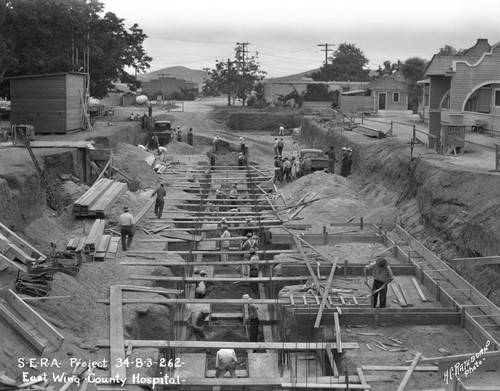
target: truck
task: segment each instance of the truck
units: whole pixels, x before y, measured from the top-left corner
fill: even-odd
[[[158,136],[159,145],[161,146],[165,146],[167,144],[171,141],[171,133],[172,129],[171,122],[169,121],[160,120],[154,122],[153,132]]]

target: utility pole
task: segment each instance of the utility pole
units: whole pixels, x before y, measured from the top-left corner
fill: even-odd
[[[335,44],[330,44],[327,43],[323,44],[318,44],[317,46],[321,47],[325,47],[325,49],[322,49],[320,50],[325,52],[325,63],[323,64],[327,65],[328,59],[328,52],[334,50],[327,47],[331,46],[335,46]]]
[[[228,106],[231,106],[231,97],[230,90],[231,80],[231,76],[232,64],[237,63],[241,63],[238,61],[231,61],[229,57],[227,61],[228,75]]]
[[[237,42],[237,45],[239,45],[239,50],[241,50],[242,54],[241,68],[242,72],[243,80],[245,79],[245,54],[249,51],[245,48],[251,43],[245,42]],[[245,103],[245,99],[243,99],[243,107]]]

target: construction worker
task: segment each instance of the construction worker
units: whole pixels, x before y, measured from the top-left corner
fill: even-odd
[[[288,183],[289,182],[292,180],[291,176],[292,164],[290,160],[286,157],[283,163],[283,169],[284,181],[285,179]]]
[[[249,267],[249,277],[252,278],[258,277],[260,268],[259,269],[259,264],[250,264]],[[256,248],[254,248],[250,250],[250,262],[256,262],[260,261],[259,257],[256,252]],[[252,291],[257,294],[259,293],[258,284],[255,282],[251,282],[250,286],[251,286]]]
[[[186,321],[186,328],[187,326],[186,335],[186,339],[187,341],[191,340],[192,336],[194,335],[197,341],[206,341],[206,337],[204,331],[203,325],[205,320],[210,313],[210,310],[207,308],[200,310],[196,310],[190,313],[190,314]]]
[[[284,142],[282,137],[278,142],[278,154],[281,158],[282,156],[284,146]]]
[[[237,186],[238,185],[234,184],[231,189],[229,195],[230,204],[236,206],[237,204],[238,195]]]
[[[158,137],[156,133],[153,133],[152,140],[151,138],[150,144],[151,150],[155,151],[159,146],[159,142]]]
[[[177,140],[178,142],[182,142],[182,131],[180,127],[178,125],[177,130]]]
[[[131,246],[134,234],[134,218],[129,212],[129,207],[124,205],[123,209],[123,213],[119,217],[120,230],[121,234],[122,250],[125,251]]]
[[[330,174],[334,174],[335,172],[334,170],[336,157],[335,156],[334,146],[330,146],[330,150],[327,151],[326,154],[328,156],[329,162],[329,168],[328,170]]]
[[[208,282],[203,280],[206,276],[206,272],[204,270],[200,270],[202,271],[199,271],[199,275],[202,280],[196,283],[195,292],[195,299],[200,299],[204,298],[207,292],[208,286]]]
[[[218,136],[214,136],[212,140],[212,152],[215,153],[217,152],[218,146],[219,137]]]
[[[222,240],[220,242],[220,248],[222,252],[226,252],[230,250],[230,242],[229,237],[230,239],[231,235],[226,225],[225,224],[222,228],[223,232],[221,236]],[[221,254],[221,261],[224,262],[228,262],[229,256],[229,254],[223,254],[225,253]]]
[[[377,300],[380,295],[380,301],[379,308],[386,308],[387,292],[387,285],[393,281],[394,277],[391,269],[386,258],[378,257],[375,261],[368,265],[364,269],[364,275],[366,283],[368,283],[367,271],[373,270],[373,277],[374,279],[372,287],[373,297],[373,307],[375,308],[377,305]],[[380,289],[377,293],[376,291]]]
[[[348,156],[348,152],[346,147],[342,147],[341,162],[341,176],[346,177],[347,177],[347,168],[348,162],[347,164]]]
[[[243,152],[240,152],[238,158],[238,165],[240,170],[242,170],[246,169],[247,163],[246,157],[245,156]]]
[[[273,149],[274,147],[274,153],[275,155],[279,155],[278,144],[278,138],[275,138],[274,144]]]
[[[298,141],[294,141],[293,143],[292,150],[292,157],[299,158],[300,156],[300,148],[297,142]]]
[[[284,134],[284,127],[282,126],[280,126],[278,135],[281,136],[285,135]]]
[[[212,169],[216,166],[216,162],[218,159],[215,153],[211,152],[209,154],[210,161],[210,165]]]
[[[301,164],[301,176],[307,175],[311,173],[312,166],[312,162],[309,156],[307,155],[306,155],[303,160]]]
[[[148,116],[151,117],[152,117],[153,110],[152,103],[153,102],[149,101],[147,102],[148,112]]]
[[[279,159],[279,155],[276,155],[274,159],[274,171],[273,184],[277,184],[276,183],[281,181],[281,162]]]
[[[219,207],[219,210],[223,212],[226,211],[227,211],[226,204],[226,196],[225,192],[221,189],[217,189],[216,192],[216,201]]]
[[[246,304],[248,309],[248,317],[245,322],[250,326],[249,333],[249,342],[258,342],[259,324],[260,324],[257,307],[255,305],[248,303],[250,304]],[[248,294],[244,294],[242,298],[249,301],[252,299]]]
[[[300,171],[301,166],[301,162],[299,157],[295,158],[296,157],[292,157],[292,177],[296,179],[300,178],[301,174],[301,169]]]
[[[346,177],[348,177],[351,173],[351,169],[353,158],[352,150],[349,146],[349,148],[347,148],[347,152],[346,167]]]
[[[161,183],[155,190],[152,194],[151,197],[152,199],[156,194],[156,199],[155,203],[154,212],[158,219],[161,219],[164,207],[164,199],[166,194],[166,190],[163,183]]]
[[[216,378],[220,378],[224,377],[225,373],[229,371],[232,378],[237,378],[235,370],[237,362],[237,358],[234,349],[221,349],[217,351],[216,358]]]
[[[191,127],[188,131],[187,136],[187,141],[188,145],[194,146],[194,139],[193,130]]]
[[[242,137],[239,138],[240,144],[240,152],[244,155],[248,154],[247,153],[247,150],[245,142],[245,139]]]
[[[252,220],[250,216],[247,216],[245,225],[243,226],[242,233],[243,236],[248,236],[249,233],[251,238],[253,235],[256,225]]]
[[[163,147],[164,146],[159,146],[158,149],[158,154],[159,160],[165,163],[167,158],[167,148]]]

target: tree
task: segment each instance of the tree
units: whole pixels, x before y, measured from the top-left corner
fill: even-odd
[[[356,81],[363,81],[368,79],[369,70],[365,68],[369,61],[365,56],[362,51],[353,44],[342,43],[330,58],[331,62],[323,65],[318,71],[311,74],[310,76],[316,81],[331,81],[336,80],[343,81],[347,81],[351,80]]]
[[[446,44],[445,46],[440,48],[438,53],[436,54],[441,55],[462,55],[466,53],[467,51],[467,49],[457,49],[450,45],[448,45]]]
[[[128,67],[134,68],[138,72],[142,72],[149,68],[151,57],[147,56],[142,46],[143,41],[147,37],[136,24],[126,31],[123,21],[110,11],[102,16],[104,5],[97,0],[0,0],[0,82],[8,76],[63,72],[80,72],[87,69],[87,61],[90,78],[90,94],[98,98],[104,97],[114,81],[120,80],[134,89],[141,85],[135,78],[124,70]],[[88,60],[84,53],[88,50],[90,54]]]
[[[235,47],[235,58],[233,61],[229,59],[226,61],[216,60],[215,69],[205,68],[204,70],[208,72],[208,77],[205,81],[202,91],[204,95],[213,96],[217,96],[224,94],[228,94],[228,106],[234,105],[236,99],[239,98],[243,100],[243,106],[249,95],[258,90],[259,82],[264,79],[266,72],[259,69],[260,65],[256,56],[253,56],[244,58],[244,54],[239,47]]]
[[[413,113],[417,113],[418,111],[419,100],[421,99],[422,95],[422,87],[416,82],[423,79],[425,75],[425,71],[427,66],[427,61],[418,57],[413,57],[408,59],[402,64],[401,69],[402,74],[408,82],[408,97],[412,107]]]
[[[395,73],[399,71],[401,66],[401,61],[399,60],[398,59],[396,63],[391,63],[391,62],[387,60],[388,61],[384,61],[383,66],[384,64],[384,68],[383,68],[379,66],[377,70],[378,77],[382,77],[386,75],[390,75]]]

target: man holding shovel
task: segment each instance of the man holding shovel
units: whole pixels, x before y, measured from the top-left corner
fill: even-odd
[[[377,304],[378,297],[380,296],[379,308],[386,308],[387,290],[387,285],[393,281],[394,277],[390,267],[389,268],[388,262],[385,258],[379,257],[372,263],[366,266],[364,269],[365,285],[366,283],[369,287],[368,282],[367,273],[369,270],[373,270],[373,278],[374,276],[373,286],[371,287],[373,299],[373,307],[375,308]]]

